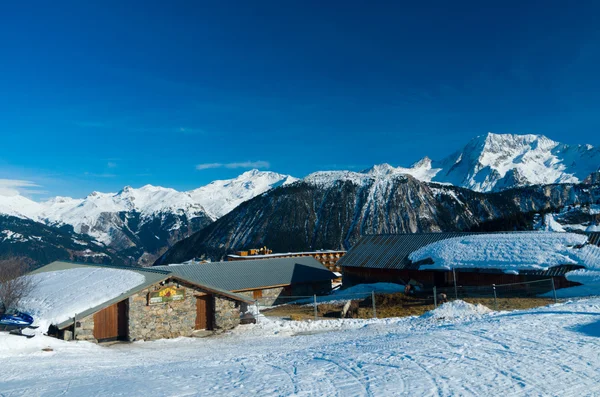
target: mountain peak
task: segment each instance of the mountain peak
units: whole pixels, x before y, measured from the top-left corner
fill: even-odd
[[[118,194],[129,193],[131,193],[134,189],[130,186],[129,185],[125,186],[121,191],[120,190]]]
[[[367,169],[362,171],[362,173],[379,176],[384,175],[388,175],[392,174],[396,172],[396,168],[387,163],[383,163],[381,164],[375,165]]]
[[[411,168],[415,169],[418,168],[431,168],[432,162],[432,160],[427,156],[423,157],[423,158],[412,165]]]

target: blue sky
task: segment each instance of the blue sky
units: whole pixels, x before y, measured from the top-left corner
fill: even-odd
[[[300,177],[320,169],[362,169],[381,162],[407,166],[426,155],[438,159],[461,147],[472,137],[486,133],[538,133],[563,142],[600,144],[600,78],[600,2],[579,2],[567,8],[565,2],[447,2],[334,1],[186,2],[63,2],[0,5],[0,92],[0,131],[1,135],[0,182],[36,198],[58,195],[84,196],[93,190],[116,191],[125,185],[139,186],[149,183],[183,190],[236,175],[254,166]]]

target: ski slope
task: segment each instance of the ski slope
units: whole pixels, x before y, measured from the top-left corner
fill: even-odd
[[[85,342],[70,343],[47,339],[54,352],[41,352],[43,337],[37,337],[30,341],[0,333],[0,356],[11,363],[3,367],[0,377],[0,396],[194,396],[199,395],[222,396],[254,395],[267,396],[489,396],[494,395],[513,396],[538,395],[583,396],[600,394],[600,299],[590,299],[521,312],[488,313],[459,306],[446,308],[449,317],[429,315],[418,318],[374,320],[345,320],[305,323],[305,332],[290,336],[288,323],[269,322],[253,326],[243,326],[226,335],[202,339],[180,339],[99,347]],[[337,327],[324,325],[337,322]]]

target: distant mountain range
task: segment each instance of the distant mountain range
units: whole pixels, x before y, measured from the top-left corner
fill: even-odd
[[[516,187],[560,183],[579,183],[585,179],[600,168],[600,149],[589,145],[570,145],[559,143],[540,135],[488,134],[471,139],[465,147],[440,161],[432,161],[427,156],[409,168],[395,168],[385,164],[365,171],[366,173],[407,174],[425,182],[440,182],[481,192],[499,191]]]
[[[148,185],[137,189],[126,187],[117,193],[92,193],[82,200],[59,196],[40,204],[22,196],[0,197],[0,214],[8,215],[0,219],[0,233],[14,231],[5,224],[10,215],[12,229],[19,220],[28,222],[28,231],[37,223],[46,228],[70,229],[73,240],[81,241],[80,236],[87,236],[99,251],[111,255],[91,257],[137,265],[149,265],[159,258],[161,263],[205,255],[217,257],[229,250],[265,244],[276,250],[347,248],[363,233],[463,230],[526,212],[544,211],[566,205],[597,202],[597,189],[580,190],[578,183],[594,185],[600,181],[600,149],[587,145],[565,145],[538,135],[502,135],[490,133],[473,139],[462,149],[439,161],[433,161],[426,157],[407,169],[381,163],[361,172],[343,171],[319,171],[299,180],[288,175],[252,170],[230,180],[217,181],[188,192]],[[13,241],[0,242],[0,260],[7,250],[5,246]],[[590,217],[583,225],[595,220]]]
[[[150,264],[172,244],[203,228],[241,203],[274,187],[293,182],[294,178],[272,172],[252,170],[230,180],[215,181],[207,185],[188,192],[180,192],[172,189],[147,185],[137,189],[126,187],[117,193],[106,193],[94,192],[82,199],[75,199],[67,197],[58,197],[39,203],[22,196],[0,197],[0,214],[13,216],[12,225],[20,219],[34,222],[49,227],[71,228],[74,234],[90,236],[95,243],[113,252],[126,263],[144,265]],[[5,228],[4,223],[0,222],[0,232]],[[0,240],[0,256],[4,250]],[[26,222],[30,230],[32,222]],[[13,243],[7,240],[4,244]]]

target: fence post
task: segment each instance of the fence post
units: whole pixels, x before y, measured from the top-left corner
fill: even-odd
[[[76,340],[77,326],[77,322],[76,317],[77,319],[77,314],[75,314],[73,318],[73,329],[72,340],[74,341]]]
[[[553,277],[552,276],[551,281],[552,287],[554,299],[555,303],[557,303],[557,296],[556,292],[555,285]]]
[[[453,278],[455,293],[455,300],[458,300],[457,286],[456,277],[455,269],[453,267],[452,269],[453,274]]]
[[[435,308],[437,308],[437,288],[435,285],[433,288],[434,307]]]
[[[377,318],[376,310],[375,293],[376,292],[372,291],[372,304],[373,318]]]
[[[494,284],[492,284],[493,288],[494,298],[494,302],[495,310],[498,311],[497,296],[496,285]]]
[[[317,298],[316,294],[312,297],[314,297],[314,311],[315,321],[319,320],[318,319],[318,313]]]
[[[258,299],[256,299],[255,302],[255,309],[256,313],[255,317],[257,325],[259,322],[259,314],[260,314],[259,310]]]

